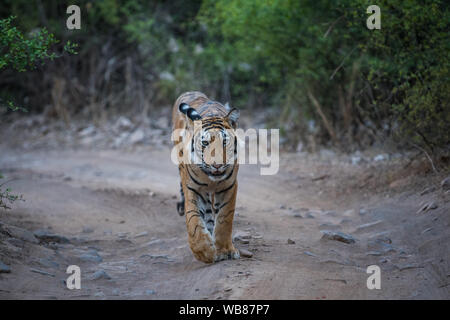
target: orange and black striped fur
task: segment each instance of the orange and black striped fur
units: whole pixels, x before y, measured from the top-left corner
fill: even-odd
[[[239,252],[232,243],[232,225],[234,216],[238,183],[237,140],[234,130],[239,116],[239,111],[211,100],[201,92],[186,92],[177,99],[173,107],[173,124],[175,145],[177,146],[181,184],[181,200],[177,205],[179,215],[185,215],[190,248],[197,259],[206,263],[227,259],[239,259]],[[207,161],[206,151],[214,143],[218,148],[224,161]],[[197,160],[189,162],[183,159]]]

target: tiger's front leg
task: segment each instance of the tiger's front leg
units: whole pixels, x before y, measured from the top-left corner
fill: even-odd
[[[240,258],[239,251],[234,246],[232,242],[232,226],[234,217],[237,191],[237,181],[235,181],[232,187],[225,192],[220,192],[215,194],[215,203],[214,205],[217,211],[216,225],[214,231],[214,236],[216,248],[216,254],[215,261],[230,259],[236,259]]]
[[[205,197],[192,190],[187,187],[184,188],[185,200],[185,212],[189,246],[196,259],[206,263],[212,263],[215,261],[216,249],[214,242],[208,230],[204,221],[204,209],[207,204],[205,200]]]

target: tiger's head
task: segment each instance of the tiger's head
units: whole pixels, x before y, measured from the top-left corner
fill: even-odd
[[[238,139],[235,133],[239,116],[239,112],[236,108],[230,109],[223,106],[225,114],[215,113],[207,113],[202,117],[197,111],[183,102],[178,109],[187,116],[187,131],[189,134],[189,140],[187,140],[186,148],[189,155],[190,163],[197,165],[211,180],[216,181],[225,178],[237,161],[237,157]]]

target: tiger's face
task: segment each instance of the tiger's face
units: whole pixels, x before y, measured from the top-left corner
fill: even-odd
[[[219,180],[225,177],[230,168],[234,166],[237,159],[237,139],[234,130],[224,118],[206,118],[201,120],[201,127],[194,131],[194,135],[191,144],[191,156],[194,163],[213,180]]]

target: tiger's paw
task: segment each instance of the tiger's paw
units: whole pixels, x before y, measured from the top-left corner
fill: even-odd
[[[196,259],[205,263],[213,263],[215,260],[216,249],[213,242],[211,238],[207,232],[203,232],[190,244],[191,250],[193,254]]]
[[[224,250],[217,250],[214,260],[216,262],[220,261],[225,260],[239,259],[240,257],[239,249],[238,251],[236,248],[232,247],[232,249],[228,250],[222,249]]]

